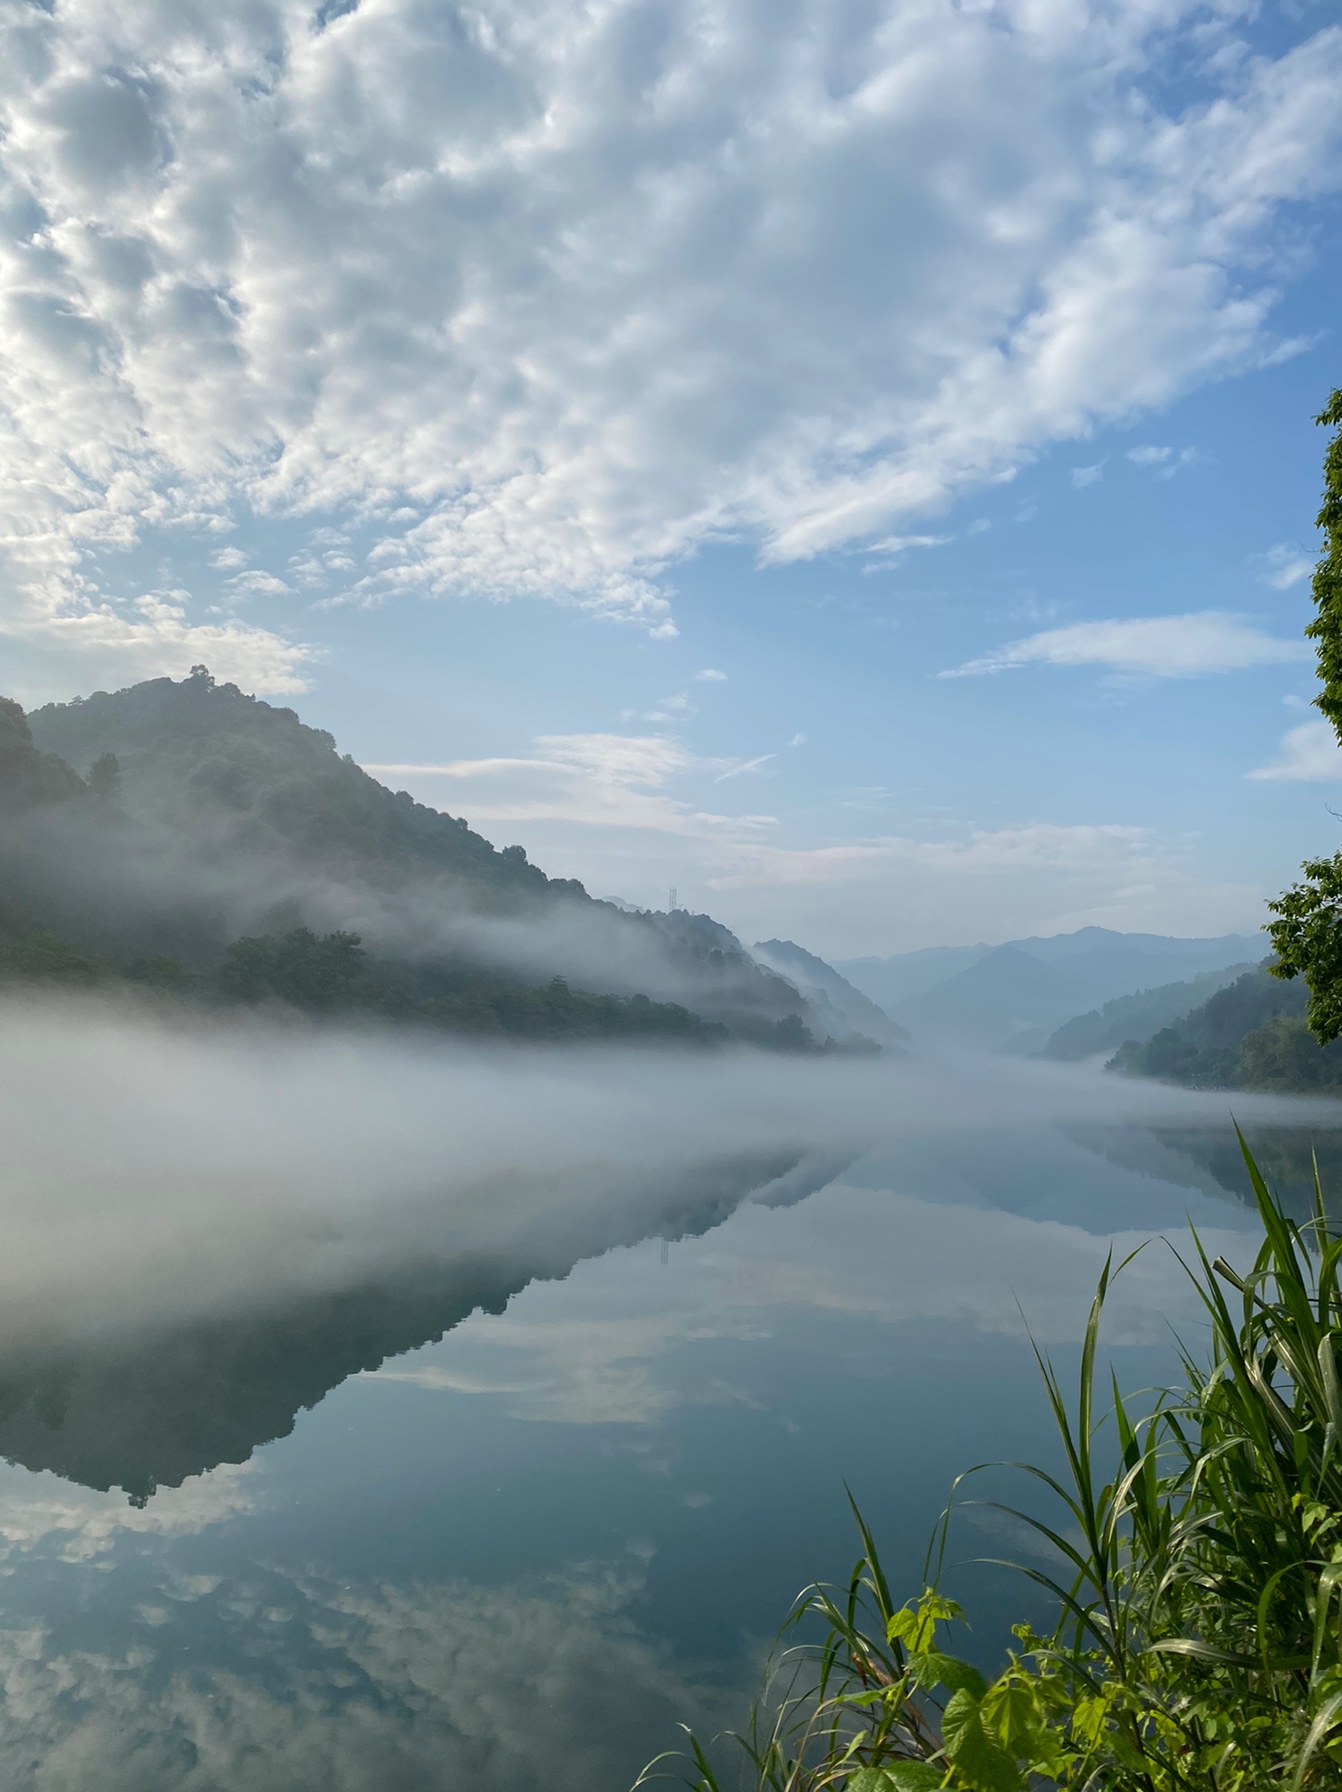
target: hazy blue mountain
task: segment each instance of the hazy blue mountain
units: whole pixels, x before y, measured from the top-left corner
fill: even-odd
[[[1061,1017],[1075,1011],[1080,984],[1063,970],[1040,962],[1015,946],[1001,946],[954,976],[896,1005],[891,1016],[920,1040],[967,1043],[986,1050],[1003,1050],[1028,1031],[1056,1024]]]
[[[1120,997],[1257,959],[1262,944],[1253,936],[1189,939],[1088,928],[1072,934],[1014,941],[996,949],[978,946],[901,955],[889,960],[841,960],[835,968],[917,1037],[952,1039],[991,1050],[1038,1051],[1063,1022]],[[911,993],[882,1001],[881,993],[911,985]]]
[[[1076,1062],[1102,1054],[1111,1054],[1127,1041],[1145,1042],[1158,1030],[1187,1015],[1217,991],[1255,967],[1242,963],[1111,1000],[1100,1008],[1072,1018],[1050,1036],[1039,1055],[1058,1061]]]
[[[1154,963],[1169,962],[1181,968],[1187,964],[1200,969],[1222,968],[1226,946],[1239,946],[1243,956],[1257,963],[1264,953],[1261,935],[1233,935],[1204,938],[1186,938],[1145,933],[1126,933],[1094,926],[1055,936],[1021,938],[1010,943],[1047,963],[1069,963],[1093,954],[1109,952]]]
[[[995,949],[985,943],[962,947],[931,947],[886,958],[866,957],[835,961],[834,969],[888,1014],[895,1005],[961,972],[989,955]]]
[[[753,950],[756,959],[770,969],[787,978],[820,1013],[822,1003],[835,1013],[841,1027],[887,1046],[903,1046],[909,1043],[909,1034],[832,966],[793,942],[774,939],[755,943]],[[834,1037],[842,1037],[841,1032],[831,1026]]]

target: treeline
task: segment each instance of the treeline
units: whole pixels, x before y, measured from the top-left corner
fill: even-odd
[[[508,984],[487,972],[378,960],[366,953],[358,935],[341,932],[320,936],[301,926],[281,935],[246,937],[231,944],[216,969],[195,972],[166,955],[118,960],[94,955],[47,929],[0,943],[0,982],[12,988],[123,991],[205,1009],[266,1008],[314,1017],[363,1017],[457,1032],[558,1042],[643,1037],[702,1046],[725,1043],[728,1030],[675,1004],[654,1002],[645,996],[615,997],[574,990],[560,977],[539,988]],[[810,1036],[789,1038],[778,1025],[760,1043],[786,1049],[815,1048]]]
[[[1198,1088],[1232,1088],[1284,1092],[1335,1091],[1342,1087],[1342,1040],[1320,1045],[1305,1019],[1309,991],[1301,981],[1284,981],[1270,973],[1266,964],[1246,973],[1184,1017],[1159,1030],[1145,1042],[1127,1040],[1106,1067],[1121,1074],[1150,1077]]]

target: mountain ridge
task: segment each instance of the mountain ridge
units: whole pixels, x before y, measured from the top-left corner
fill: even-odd
[[[994,947],[934,948],[885,960],[840,960],[834,968],[914,1035],[988,1049],[1032,1052],[1041,1049],[1058,1026],[1113,999],[1260,957],[1260,943],[1251,936],[1181,937],[1145,934],[1126,935],[1104,928],[1083,928],[1072,934],[1031,937]],[[882,1003],[882,992],[907,988],[911,980],[915,986],[912,993]],[[949,976],[934,975],[949,965],[959,965]]]
[[[824,1004],[822,1012],[834,1012],[854,1033],[867,1036],[882,1045],[903,1049],[910,1043],[910,1034],[824,960],[792,941],[774,939],[753,944],[752,952],[757,960],[789,980],[816,1008]]]
[[[518,845],[498,849],[464,822],[384,787],[290,708],[266,704],[196,667],[186,680],[157,679],[24,713],[11,704],[0,719],[0,776],[8,777],[14,808],[5,840],[12,911],[27,910],[92,955],[166,954],[202,972],[241,936],[289,937],[357,934],[381,962],[446,966],[475,990],[469,1002],[453,998],[453,1012],[480,1011],[481,975],[494,978],[493,1013],[523,1013],[507,991],[548,986],[562,1009],[566,989],[620,1002],[643,1000],[687,1011],[741,1041],[818,1050],[829,1036],[826,1021],[787,980],[758,963],[730,931],[705,914],[627,912],[592,898],[577,880],[547,877]]]

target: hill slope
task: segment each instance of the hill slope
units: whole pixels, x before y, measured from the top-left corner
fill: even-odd
[[[1331,1091],[1342,1087],[1342,1041],[1321,1048],[1305,1026],[1304,1013],[1308,992],[1303,980],[1282,981],[1259,965],[1177,1021],[1155,1033],[1146,1043],[1125,1042],[1107,1067],[1122,1074],[1143,1076],[1190,1086],[1291,1091]]]
[[[1187,1015],[1217,991],[1255,967],[1239,963],[1186,981],[1175,982],[1111,1000],[1100,1008],[1072,1018],[1050,1036],[1039,1055],[1056,1061],[1076,1062],[1105,1053],[1111,1053],[1129,1041],[1145,1042],[1158,1030]]]
[[[592,900],[578,882],[547,878],[518,847],[498,849],[459,820],[382,786],[291,710],[260,702],[198,669],[185,681],[162,679],[37,710],[27,720],[11,705],[10,784],[24,813],[7,827],[0,850],[17,909],[97,954],[166,953],[202,971],[239,935],[356,932],[379,959],[523,988],[558,978],[598,995],[679,1004],[745,1040],[771,1044],[823,1040],[827,1030],[790,983],[755,962],[731,933],[707,916],[632,914]],[[98,794],[77,774],[97,767]]]
[[[844,1028],[887,1046],[905,1047],[911,1036],[826,962],[792,942],[775,939],[754,944],[753,952],[756,959],[770,969],[787,978],[820,1013],[833,1012],[838,1018],[838,1031]]]

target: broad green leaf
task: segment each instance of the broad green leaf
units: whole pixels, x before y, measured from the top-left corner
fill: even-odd
[[[928,1762],[891,1762],[880,1768],[864,1768],[845,1783],[845,1792],[937,1792],[944,1782],[945,1774],[941,1769]]]
[[[1013,1672],[1000,1679],[988,1689],[982,1700],[982,1717],[987,1732],[1014,1756],[1027,1755],[1043,1723],[1044,1715],[1040,1700],[1033,1686],[1023,1676]]]
[[[944,1598],[928,1589],[915,1605],[907,1605],[891,1617],[887,1624],[887,1640],[904,1642],[911,1653],[920,1653],[929,1649],[934,1640],[936,1623],[951,1620],[961,1615],[962,1608],[954,1602]]]
[[[958,1775],[973,1792],[1022,1792],[1025,1780],[1010,1755],[985,1732],[979,1701],[968,1690],[954,1692],[943,1714],[942,1727],[944,1745]]]
[[[981,1673],[969,1664],[935,1650],[928,1650],[910,1658],[910,1664],[916,1684],[923,1689],[943,1685],[954,1694],[966,1690],[976,1701],[982,1698],[986,1690],[986,1683]]]

